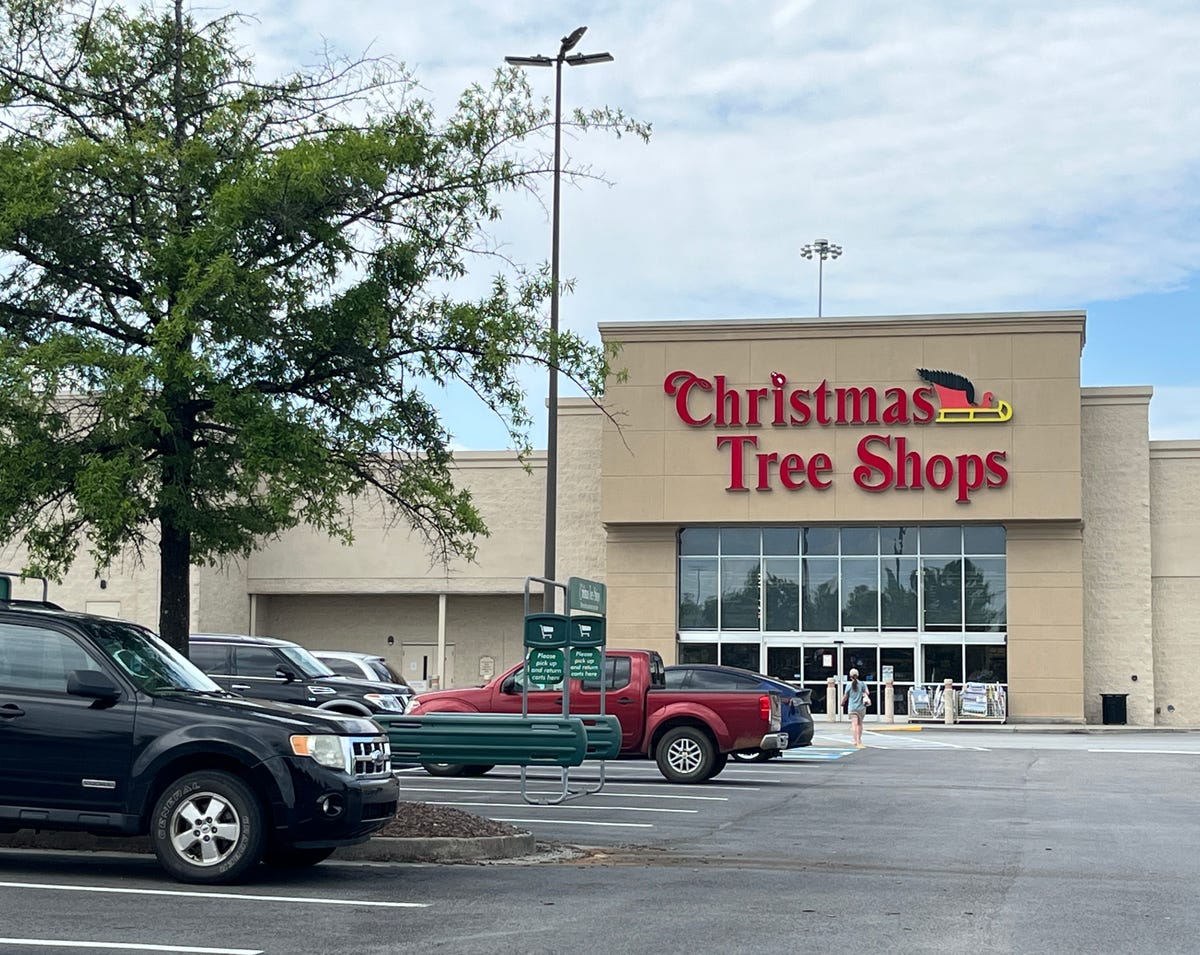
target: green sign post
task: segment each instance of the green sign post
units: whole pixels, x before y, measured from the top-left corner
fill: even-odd
[[[567,604],[568,610],[579,610],[587,613],[602,614],[606,613],[606,585],[601,583],[578,577],[572,577],[568,579],[567,598]]]
[[[599,680],[601,676],[601,650],[597,648],[587,648],[571,647],[570,652],[570,667],[569,674],[572,679],[591,680]]]
[[[563,652],[558,649],[534,649],[529,652],[527,660],[528,683],[532,685],[551,686],[562,683],[564,676]]]

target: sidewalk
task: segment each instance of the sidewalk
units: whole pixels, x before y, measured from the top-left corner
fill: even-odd
[[[864,732],[915,732],[926,730],[965,732],[977,731],[988,732],[1068,734],[1153,734],[1200,733],[1200,726],[1150,726],[1076,723],[1070,722],[1046,723],[1021,722],[969,721],[947,724],[939,720],[908,721],[902,717],[897,717],[896,723],[886,723],[880,718],[868,718],[864,723]],[[814,716],[816,731],[831,728],[844,728],[849,731],[849,723],[847,719],[831,721],[824,717]]]

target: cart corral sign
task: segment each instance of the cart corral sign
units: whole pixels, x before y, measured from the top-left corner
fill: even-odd
[[[889,427],[937,424],[980,424],[1009,422],[1013,415],[1012,405],[987,391],[977,404],[974,383],[958,373],[918,368],[916,373],[926,384],[916,388],[830,387],[826,379],[813,386],[791,387],[784,373],[771,373],[768,387],[732,388],[723,374],[708,379],[686,369],[668,373],[662,386],[680,421],[692,428],[746,429],[848,426],[877,428],[857,442],[853,482],[863,490],[874,493],[892,490],[953,490],[958,503],[969,504],[973,492],[1005,487],[1008,481],[1007,450],[971,451],[954,455],[935,453],[925,457],[902,437],[884,432]],[[760,450],[759,433],[718,433],[714,447],[729,458],[727,491],[825,490],[833,485],[834,462],[828,453],[803,454]]]

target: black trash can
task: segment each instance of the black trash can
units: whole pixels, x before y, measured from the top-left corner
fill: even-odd
[[[1102,694],[1102,721],[1104,725],[1125,725],[1127,721],[1127,694]]]

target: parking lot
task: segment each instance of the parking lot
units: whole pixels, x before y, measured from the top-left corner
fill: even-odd
[[[732,765],[708,785],[672,786],[647,762],[610,762],[603,791],[556,806],[527,806],[515,771],[498,769],[476,780],[433,778],[418,770],[402,772],[403,798],[445,803],[533,830],[540,839],[601,848],[587,857],[514,860],[482,865],[377,864],[334,862],[285,876],[262,867],[247,884],[214,890],[171,883],[150,857],[1,851],[0,861],[0,955],[91,952],[292,953],[478,952],[482,950],[659,953],[719,950],[768,952],[856,945],[863,951],[1079,952],[1118,951],[1194,952],[1200,924],[1191,898],[1200,828],[1193,806],[1200,771],[1200,736],[1193,734],[1031,735],[990,732],[867,733],[868,750],[853,751],[835,728],[818,734],[818,746],[766,764]],[[534,796],[557,794],[556,777],[539,774],[529,784]],[[596,785],[599,774],[592,767],[571,773],[571,786]]]

